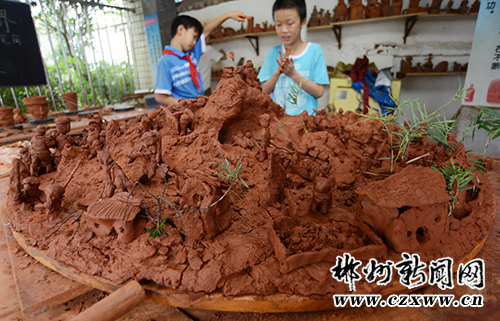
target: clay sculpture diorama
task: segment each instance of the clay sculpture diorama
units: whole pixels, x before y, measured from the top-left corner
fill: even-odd
[[[123,125],[95,117],[87,134],[79,142],[45,137],[45,127],[39,127],[30,150],[24,150],[20,159],[14,160],[9,188],[7,220],[29,245],[43,251],[52,259],[86,274],[103,278],[119,286],[132,279],[152,282],[176,292],[189,294],[197,298],[216,292],[228,297],[252,294],[261,298],[278,293],[331,301],[332,294],[349,294],[349,284],[334,280],[330,271],[337,258],[347,252],[366,263],[371,259],[401,261],[402,252],[418,253],[424,262],[450,256],[456,262],[472,251],[479,241],[489,234],[495,206],[491,184],[467,157],[464,147],[452,134],[439,144],[431,142],[427,134],[419,136],[404,146],[395,133],[403,133],[407,128],[397,126],[394,120],[374,119],[351,112],[288,115],[261,90],[252,62],[237,68],[226,66],[216,91],[209,98],[201,96],[150,112],[133,123]],[[449,188],[441,168],[471,169],[468,189]],[[385,288],[359,280],[356,293],[380,293]],[[49,146],[63,146],[56,165]],[[66,135],[68,129],[60,127],[58,135]],[[62,118],[57,124],[67,124]]]

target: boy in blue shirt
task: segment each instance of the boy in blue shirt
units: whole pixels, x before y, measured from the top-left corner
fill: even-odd
[[[179,99],[184,99],[195,98],[199,95],[203,95],[203,85],[200,74],[199,65],[199,60],[201,56],[205,51],[205,37],[207,37],[219,26],[228,19],[233,19],[237,21],[242,21],[249,18],[240,11],[233,11],[225,14],[209,23],[204,28],[197,19],[184,15],[178,16],[173,20],[171,30],[172,39],[170,45],[165,47],[164,54],[158,63],[155,93],[155,99],[158,103],[166,105],[171,104],[176,105]]]
[[[319,44],[303,42],[300,34],[301,28],[306,27],[306,5],[304,0],[276,0],[273,6],[273,16],[277,34],[283,44],[272,48],[268,53],[258,76],[262,84],[263,92],[271,95],[272,99],[284,108],[286,113],[290,115],[297,115],[305,111],[312,115],[317,107],[317,99],[324,94],[324,85],[329,85],[329,79],[322,49]],[[302,87],[297,100],[297,104],[292,104],[289,100],[292,85],[297,88]]]

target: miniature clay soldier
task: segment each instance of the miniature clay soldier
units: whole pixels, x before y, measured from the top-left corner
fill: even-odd
[[[480,1],[479,0],[475,0],[473,4],[471,5],[470,10],[469,12],[472,13],[478,13],[480,5]]]
[[[72,137],[67,135],[71,129],[71,119],[67,116],[60,116],[55,120],[58,132],[57,136],[55,137],[56,147],[54,154],[54,163],[57,168],[60,161],[62,153],[66,144],[72,145],[75,141]]]
[[[252,87],[259,88],[260,86],[260,82],[259,82],[257,77],[257,73],[251,60],[248,60],[245,65],[238,68],[238,72],[239,72],[242,78],[248,85]]]
[[[27,120],[26,116],[23,113],[21,109],[17,108],[15,108],[14,111],[14,120],[16,124],[21,124],[26,122]]]
[[[332,21],[331,13],[330,13],[328,9],[322,18],[321,16],[320,25],[329,25]]]
[[[367,18],[376,18],[380,17],[382,13],[381,10],[378,0],[371,0],[371,1],[366,8],[366,14]]]
[[[40,181],[37,177],[31,176],[26,178],[22,180],[23,188],[23,193],[25,197],[25,199],[24,199],[26,203],[33,204],[39,201],[44,202],[45,202],[45,196],[43,192],[39,189]]]
[[[432,54],[429,54],[429,55],[426,62],[423,66],[423,71],[426,72],[431,72],[433,71]]]
[[[339,0],[338,4],[337,5],[334,10],[334,18],[336,22],[345,21],[347,16],[348,10],[344,0]]]
[[[88,158],[90,159],[94,157],[97,153],[97,151],[101,149],[104,142],[105,142],[105,138],[101,134],[102,129],[101,125],[101,120],[99,116],[95,115],[93,119],[89,121],[89,130],[87,134],[86,140],[86,144],[89,149],[89,154]]]
[[[118,163],[115,162],[112,158],[107,147],[97,152],[98,160],[105,174],[106,180],[106,185],[104,193],[104,198],[111,198],[115,193],[115,191],[119,192],[132,191],[132,185],[124,172]]]
[[[331,206],[332,202],[332,193],[331,189],[335,186],[335,179],[332,177],[324,178],[326,177],[317,177],[315,181],[313,192],[313,198],[310,207],[310,212],[316,212],[318,211],[323,214],[327,214]]]
[[[429,13],[432,14],[439,14],[440,12],[440,7],[442,3],[442,0],[432,0],[431,6],[429,10]]]
[[[285,190],[287,183],[285,171],[284,167],[282,163],[282,159],[279,153],[274,152],[269,155],[270,160],[269,171],[269,180],[270,196],[268,204],[274,207],[279,208],[281,207],[281,202],[283,202],[286,197]]]
[[[409,73],[413,72],[412,61],[413,57],[412,56],[408,56],[407,55],[406,60],[401,60],[400,68],[400,72],[405,73]]]
[[[319,21],[317,8],[315,5],[311,14],[309,22],[308,27],[314,27],[319,26]]]
[[[392,3],[392,15],[399,15],[401,14],[402,4],[402,0],[393,0]]]
[[[428,10],[429,8],[429,6],[424,7],[420,7],[419,4],[420,0],[410,0],[410,3],[408,8],[404,10],[403,9],[403,14],[407,14],[424,12]]]
[[[57,184],[51,184],[43,191],[45,195],[46,200],[43,204],[39,204],[34,207],[38,210],[41,209],[45,209],[45,215],[53,217],[57,217],[57,215],[61,209],[62,199],[65,192],[65,188]]]
[[[26,178],[30,176],[29,167],[20,159],[15,158],[12,162],[12,167],[9,184],[9,192],[12,193],[12,198],[14,202],[18,202],[24,199],[24,197],[22,185],[22,181]]]
[[[192,120],[189,114],[185,112],[180,116],[179,123],[180,131],[180,135],[186,135],[191,131],[189,128],[190,123],[191,125]]]
[[[458,9],[458,13],[462,14],[466,14],[467,13],[469,8],[468,7],[468,0],[463,0],[460,4],[460,5]]]
[[[254,33],[254,17],[248,17],[247,20],[247,33],[252,34],[250,33]]]
[[[142,144],[140,147],[133,150],[128,154],[129,162],[133,162],[135,159],[140,157],[143,158],[144,169],[141,175],[138,180],[140,182],[144,182],[151,179],[155,174],[158,166],[161,162],[161,139],[160,135],[157,131],[153,130],[154,131],[149,131],[143,134],[141,138]]]
[[[416,66],[414,68],[414,72],[420,73],[423,72],[423,68],[420,62],[417,62]]]
[[[390,0],[381,0],[381,6],[380,4],[381,10],[381,16],[383,17],[387,17],[391,15],[391,11]]]
[[[365,13],[365,7],[362,3],[361,0],[353,0],[352,4],[349,8],[349,20],[357,20],[364,19]]]
[[[436,72],[447,72],[448,70],[448,63],[447,61],[443,61],[441,62],[437,65],[436,66],[434,70]]]
[[[270,123],[270,115],[268,114],[262,114],[259,118],[259,123],[260,125],[263,129],[263,136],[260,143],[259,160],[261,162],[268,158],[267,149],[270,139],[270,131],[269,127]]]
[[[53,169],[52,158],[51,151],[48,149],[55,146],[55,142],[44,136],[47,130],[47,127],[43,125],[38,125],[36,129],[36,134],[31,140],[31,161],[30,172],[32,176],[38,176],[41,169],[44,168],[46,169],[46,173],[50,173]]]
[[[445,11],[446,15],[447,14],[457,13],[457,10],[453,9],[452,10],[453,3],[454,5],[453,0],[449,0],[449,3],[448,1]]]

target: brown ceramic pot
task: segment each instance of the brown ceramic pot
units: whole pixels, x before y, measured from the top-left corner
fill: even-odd
[[[68,92],[70,93],[66,93],[62,94],[63,99],[66,104],[68,108],[68,110],[72,110],[73,111],[78,109],[78,100],[77,93],[75,92]]]
[[[24,103],[26,107],[28,112],[32,115],[34,120],[46,119],[50,108],[47,101],[46,96],[34,96],[32,97],[28,97],[24,98]]]
[[[0,107],[0,127],[10,127],[15,125],[15,122],[13,116],[13,111],[14,109],[15,108],[3,106],[5,107]]]

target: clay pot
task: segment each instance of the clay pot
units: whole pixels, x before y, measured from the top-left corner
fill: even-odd
[[[78,109],[78,105],[77,107],[78,101],[78,97],[76,92],[68,92],[70,93],[66,93],[62,94],[63,99],[67,106],[68,110],[69,110],[73,111]]]
[[[46,96],[35,96],[31,97],[28,97],[24,98],[24,103],[26,107],[28,112],[32,115],[34,120],[46,119],[50,108],[47,101]]]
[[[13,111],[14,109],[15,108],[3,106],[5,107],[0,107],[0,127],[10,127],[15,125],[15,122],[13,116]]]

